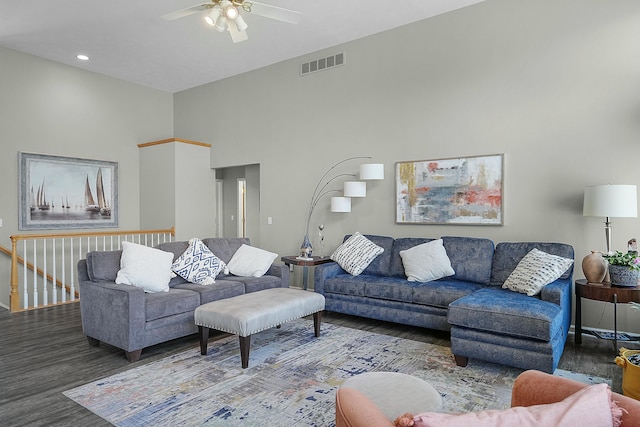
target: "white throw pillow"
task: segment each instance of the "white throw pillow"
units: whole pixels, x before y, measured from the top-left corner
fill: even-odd
[[[399,252],[404,266],[406,276],[408,281],[427,282],[439,279],[443,277],[454,275],[455,272],[451,265],[450,260],[443,245],[443,239],[437,239]]]
[[[122,254],[120,263],[121,269],[118,271],[115,282],[119,284],[123,284],[132,285],[141,288],[150,293],[170,291],[168,285],[172,275],[171,266],[173,259],[173,253],[129,242],[122,241]]]
[[[559,278],[574,262],[572,259],[565,258],[547,253],[534,248],[519,262],[517,266],[504,283],[502,288],[526,294],[530,296],[538,295],[543,287]]]
[[[255,247],[243,244],[234,254],[229,262],[228,266],[229,272],[237,276],[248,277],[260,277],[264,275],[270,267],[277,256],[277,254]]]
[[[198,238],[189,239],[189,245],[183,254],[174,261],[171,268],[174,272],[190,282],[205,285],[210,285],[215,283],[215,278],[223,271],[227,268],[226,264],[221,260]]]
[[[337,263],[346,271],[355,276],[359,275],[376,257],[385,250],[358,232],[356,232],[334,251],[330,258]]]

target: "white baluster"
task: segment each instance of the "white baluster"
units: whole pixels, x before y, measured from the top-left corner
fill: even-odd
[[[38,291],[37,287],[38,283],[37,270],[37,244],[36,246],[37,241],[33,239],[33,271],[34,275],[33,278],[33,306],[37,308],[38,302]]]
[[[23,261],[24,259],[23,266],[23,296],[22,300],[24,309],[28,309],[28,278],[27,255],[27,241],[23,241],[22,246],[23,244]]]
[[[53,264],[53,270],[52,277],[53,275],[52,284],[52,303],[55,304],[57,303],[57,285],[56,281],[57,277],[57,268],[56,245],[56,241],[55,237],[52,241],[53,249],[52,247],[53,252],[52,256]]]
[[[61,253],[62,251],[61,258],[61,273],[62,277],[61,279],[62,283],[61,296],[62,300],[65,301],[66,293],[66,281],[65,266],[66,268],[65,261],[65,253],[66,251],[65,240],[63,237],[61,245]]]

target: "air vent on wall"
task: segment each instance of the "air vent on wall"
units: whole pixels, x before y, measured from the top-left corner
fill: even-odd
[[[345,61],[345,53],[341,52],[333,55],[317,59],[301,64],[300,71],[301,76],[320,71],[324,71],[331,68],[338,66],[344,65]]]

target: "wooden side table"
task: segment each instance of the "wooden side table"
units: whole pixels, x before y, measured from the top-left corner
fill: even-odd
[[[617,337],[617,303],[640,302],[640,286],[632,287],[621,287],[613,286],[609,283],[591,283],[584,279],[575,280],[576,311],[575,314],[575,341],[576,345],[582,345],[582,335],[583,331],[581,317],[581,299],[585,298],[598,301],[614,303],[614,345],[616,353],[618,352]]]
[[[307,291],[308,285],[308,267],[314,267],[321,264],[327,263],[333,261],[328,257],[322,257],[314,256],[309,259],[303,259],[296,256],[281,256],[281,261],[286,265],[303,266],[303,289]]]

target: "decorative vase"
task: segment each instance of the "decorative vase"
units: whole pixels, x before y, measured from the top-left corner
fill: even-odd
[[[638,285],[638,281],[640,274],[640,270],[634,270],[626,266],[614,265],[609,265],[609,272],[612,285],[634,287]]]
[[[302,244],[300,248],[300,257],[303,258],[311,258],[313,249],[312,245],[309,238],[308,234],[305,234]]]
[[[591,251],[591,253],[583,258],[582,263],[582,268],[584,275],[588,282],[593,283],[602,283],[606,275],[608,263],[600,251]]]

